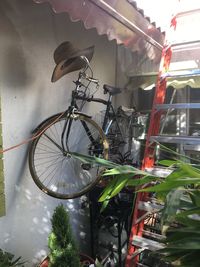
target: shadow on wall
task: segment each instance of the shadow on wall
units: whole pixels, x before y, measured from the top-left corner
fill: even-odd
[[[17,87],[18,88],[22,88],[27,87],[27,85],[31,83],[31,76],[28,74],[26,65],[26,61],[24,53],[22,47],[17,47],[15,45],[7,47],[6,48],[2,57],[3,66],[2,77],[3,83],[8,87],[13,89]]]
[[[14,25],[9,17],[9,13],[10,9],[9,5],[5,5],[7,4],[3,2],[3,6],[0,2],[0,32],[1,38],[0,49],[1,53],[0,72],[0,78],[2,83],[12,89],[18,87],[24,88],[26,86],[31,83],[32,80],[30,72],[28,72],[28,66],[26,60],[26,56],[23,49],[21,39],[19,34],[17,30],[17,26]],[[12,35],[12,39],[10,38]],[[5,9],[6,6],[6,11]]]
[[[83,209],[81,206],[80,199],[78,199],[63,201],[48,196],[34,188],[37,190],[30,190],[30,181],[27,181],[26,185],[19,186],[15,186],[15,190],[18,194],[18,202],[13,204],[13,205],[6,217],[7,217],[7,221],[12,221],[12,226],[8,228],[5,225],[0,242],[0,247],[12,252],[17,256],[22,256],[24,260],[28,261],[26,266],[29,267],[37,264],[49,253],[48,244],[48,236],[51,230],[51,219],[55,207],[62,202],[68,210],[70,215],[71,227],[72,227],[75,239],[80,248],[80,251],[85,253],[90,254],[90,238],[88,235],[88,207]],[[9,247],[12,242],[12,248]],[[23,252],[20,250],[23,246]],[[30,209],[26,209],[27,205]],[[25,209],[26,213],[23,213]]]

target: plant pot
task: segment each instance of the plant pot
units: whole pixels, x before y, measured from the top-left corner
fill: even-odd
[[[92,258],[85,254],[81,253],[79,254],[80,258],[80,262],[82,263],[83,267],[87,267],[91,265],[92,264],[94,264],[95,267],[95,262]]]
[[[95,262],[92,258],[85,254],[81,253],[78,255],[80,256],[80,260],[83,266],[83,267],[87,267],[91,265],[91,264],[95,264]],[[48,255],[47,258],[46,256],[38,266],[39,267],[48,267],[49,260]]]
[[[39,267],[48,267],[49,259],[48,257],[45,257],[42,261],[38,266]]]

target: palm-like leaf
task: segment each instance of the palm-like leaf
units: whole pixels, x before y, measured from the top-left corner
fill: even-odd
[[[162,221],[163,225],[168,226],[165,243],[166,244],[165,248],[159,251],[160,255],[168,261],[172,262],[174,266],[189,267],[200,267],[200,260],[199,256],[200,248],[200,192],[199,188],[200,184],[200,170],[198,166],[195,167],[179,160],[164,160],[159,163],[169,168],[173,168],[173,171],[164,179],[150,175],[147,173],[131,166],[123,166],[105,160],[92,157],[84,157],[74,152],[72,156],[78,157],[81,160],[92,163],[105,168],[103,175],[112,177],[110,182],[103,191],[99,201],[103,202],[102,209],[106,207],[110,199],[115,196],[126,186],[131,186],[138,192],[154,192],[165,204],[162,212]],[[166,149],[166,151],[173,153],[173,155],[180,155],[176,152]]]

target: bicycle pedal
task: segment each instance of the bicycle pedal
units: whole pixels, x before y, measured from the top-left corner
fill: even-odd
[[[88,163],[85,163],[81,164],[82,169],[85,170],[89,171],[92,167],[92,165]]]

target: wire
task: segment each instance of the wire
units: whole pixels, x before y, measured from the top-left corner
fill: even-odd
[[[40,136],[51,126],[56,122],[63,116],[66,111],[63,112],[50,124],[41,131],[38,133],[37,133],[31,137],[27,139],[26,139],[19,143],[8,148],[1,150],[0,151],[1,154],[6,152],[17,148],[34,140]]]

